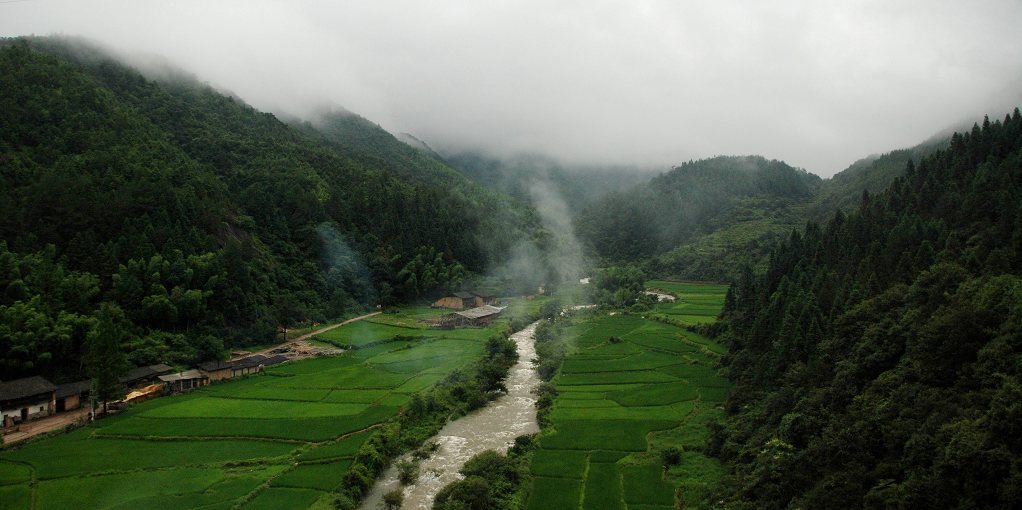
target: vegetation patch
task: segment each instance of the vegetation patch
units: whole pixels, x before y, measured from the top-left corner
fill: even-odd
[[[538,476],[560,478],[568,478],[583,479],[588,455],[587,451],[571,450],[562,450],[542,449],[533,453],[531,464],[531,472]]]
[[[578,507],[582,481],[560,478],[535,477],[532,482],[532,486],[528,502],[528,510],[560,510]]]
[[[620,470],[622,475],[624,491],[624,499],[630,506],[635,504],[660,505],[674,507],[674,488],[662,479],[663,468],[659,465],[646,465],[644,466],[621,466]]]
[[[660,420],[560,420],[556,422],[556,433],[540,438],[540,445],[545,449],[589,450],[604,449],[624,451],[645,451],[647,447],[646,435],[650,432],[676,426],[677,421]]]
[[[271,486],[276,487],[303,488],[314,489],[324,491],[331,491],[337,488],[343,476],[353,461],[346,459],[333,462],[319,463],[303,463],[273,479]]]
[[[623,510],[625,507],[622,494],[622,481],[617,465],[612,463],[596,463],[591,461],[585,481],[585,489],[582,508],[586,509],[601,510]]]
[[[271,487],[259,493],[257,496],[242,507],[243,510],[278,510],[284,508],[307,508],[319,499],[323,493],[319,491],[308,489],[287,488],[277,487]]]
[[[687,383],[665,383],[663,384],[654,384],[641,386],[608,393],[606,397],[623,406],[653,406],[666,405],[697,399],[704,389]]]

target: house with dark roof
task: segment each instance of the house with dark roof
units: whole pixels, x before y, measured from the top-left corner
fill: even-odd
[[[167,391],[174,392],[182,392],[191,390],[205,385],[209,383],[209,378],[205,373],[197,369],[192,369],[172,374],[162,375],[157,378],[164,383]]]
[[[0,383],[0,417],[5,428],[22,422],[51,415],[55,412],[55,394],[58,387],[40,376],[24,378]]]
[[[160,375],[164,375],[175,372],[173,368],[164,364],[149,365],[151,366],[138,367],[130,370],[119,379],[129,390],[136,388],[153,384],[157,382]]]
[[[265,355],[256,354],[231,362],[233,372],[232,377],[236,377],[260,372],[264,366],[264,362],[267,358]]]
[[[458,310],[462,310],[473,307],[475,304],[475,294],[469,292],[459,291],[439,299],[432,304],[432,308],[445,308]]]
[[[482,306],[463,311],[455,312],[454,315],[458,317],[458,325],[485,326],[500,316],[505,308],[489,305]]]
[[[88,399],[91,389],[91,380],[87,379],[85,380],[58,385],[55,394],[55,411],[59,413],[80,408],[85,400]]]
[[[233,377],[233,363],[228,361],[218,361],[205,362],[198,365],[198,369],[204,373],[210,382],[214,382]]]
[[[477,291],[473,292],[474,296],[474,306],[479,307],[487,305],[493,305],[496,300],[496,296],[494,294],[487,292]]]

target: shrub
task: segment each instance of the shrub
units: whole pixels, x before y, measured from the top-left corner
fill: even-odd
[[[681,460],[681,452],[678,448],[674,447],[669,447],[661,452],[661,456],[663,463],[665,467],[673,466],[679,464]]]
[[[387,510],[395,510],[401,508],[403,501],[403,490],[399,488],[388,492],[383,497],[383,502]]]
[[[405,460],[399,462],[397,465],[399,476],[399,480],[402,485],[411,485],[419,478],[420,467],[418,462]]]

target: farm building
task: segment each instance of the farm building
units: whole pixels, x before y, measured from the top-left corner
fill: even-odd
[[[233,377],[233,366],[231,362],[223,361],[210,361],[198,365],[198,369],[204,373],[210,382],[214,382]]]
[[[26,421],[47,416],[55,412],[55,394],[58,387],[40,376],[31,377],[0,383],[0,413],[5,427]]]
[[[493,305],[496,299],[494,295],[490,293],[484,292],[474,292],[474,305],[477,307],[488,305]]]
[[[474,307],[476,295],[469,292],[460,291],[441,298],[433,303],[431,307],[438,308],[445,308],[458,310],[462,310]]]
[[[188,391],[205,385],[209,383],[209,377],[201,371],[196,369],[193,369],[173,374],[162,375],[157,378],[165,384],[167,390],[173,392],[179,392]]]
[[[128,371],[124,376],[120,377],[120,382],[126,386],[129,390],[153,384],[158,381],[159,376],[175,372],[173,368],[164,364],[158,364],[142,367],[138,367]]]
[[[91,390],[91,380],[85,380],[58,385],[55,394],[55,412],[64,412],[80,408],[85,400],[88,398]]]
[[[454,313],[453,315],[457,316],[458,325],[485,326],[500,316],[505,308],[489,305],[482,306]]]
[[[258,354],[256,354],[231,362],[232,368],[232,376],[236,377],[260,372],[264,366],[264,362],[268,357]]]

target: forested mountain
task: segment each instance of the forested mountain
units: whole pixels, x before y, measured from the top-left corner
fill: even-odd
[[[892,151],[882,155],[865,158],[855,162],[846,169],[823,182],[818,194],[810,205],[808,211],[808,219],[826,223],[838,208],[848,213],[858,205],[863,192],[876,193],[883,191],[898,177],[902,175],[908,161],[918,161],[922,158],[946,147],[951,135],[950,133],[945,136],[939,135],[911,148]]]
[[[727,229],[742,231],[741,239],[728,241],[743,255],[753,243],[769,246],[778,232],[785,232],[802,221],[804,204],[817,192],[822,182],[819,177],[776,160],[772,161],[757,156],[723,157],[691,161],[652,179],[649,183],[623,192],[611,193],[587,207],[576,219],[576,227],[581,239],[608,262],[634,262],[662,254],[712,233]],[[686,256],[674,253],[658,262],[657,272],[669,272],[691,263]],[[696,253],[697,258],[706,254]]]
[[[345,146],[343,140],[360,136],[358,130],[319,132],[308,126],[296,129],[206,85],[181,77],[153,80],[80,41],[36,38],[3,40],[0,51],[0,380],[39,373],[58,381],[81,376],[80,362],[101,308],[107,311],[102,319],[123,331],[129,362],[191,362],[221,354],[224,346],[269,340],[278,325],[327,318],[376,303],[411,298],[458,287],[466,276],[502,262],[506,245],[544,237],[530,209],[467,181],[429,156],[415,151],[394,155],[388,146],[374,152]],[[421,169],[429,178],[408,177]]]
[[[576,228],[587,245],[607,263],[639,263],[652,275],[685,279],[731,281],[739,276],[738,268],[747,265],[759,273],[766,270],[769,250],[796,228],[801,228],[808,220],[825,221],[837,210],[849,211],[857,205],[864,191],[880,192],[901,175],[908,161],[916,161],[947,145],[948,135],[938,135],[917,146],[859,160],[831,178],[822,179],[778,161],[769,161],[760,157],[722,157],[689,162],[647,182],[622,191],[609,192],[588,204],[576,217]]]
[[[905,167],[904,174],[878,195],[865,194],[853,214],[836,213],[825,225],[810,224],[774,249],[765,275],[755,277],[749,269],[729,291],[722,316],[730,351],[723,362],[735,386],[726,404],[727,424],[717,429],[709,448],[734,466],[730,484],[721,491],[732,508],[1018,508],[1022,503],[1022,246],[1022,116],[1017,109],[1008,117],[953,136],[948,147]]]

